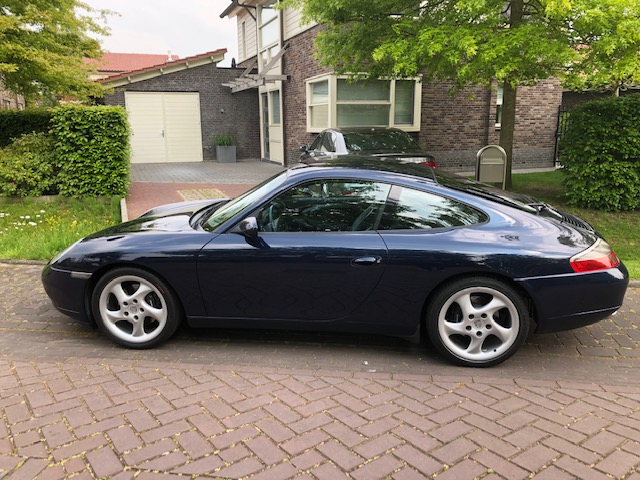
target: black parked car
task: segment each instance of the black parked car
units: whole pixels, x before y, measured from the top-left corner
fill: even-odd
[[[526,196],[516,195],[446,175],[424,165],[352,157],[315,165],[301,165],[278,174],[235,199],[199,201],[157,207],[139,218],[84,238],[51,260],[42,273],[44,288],[56,307],[63,313],[93,323],[118,344],[132,348],[149,348],[169,339],[184,318],[193,327],[273,328],[365,332],[411,337],[424,330],[440,352],[457,364],[486,367],[504,361],[520,347],[531,328],[540,333],[576,328],[604,319],[621,307],[628,282],[628,272],[605,241],[585,222]]]
[[[331,158],[335,158],[342,155],[364,155],[380,157],[391,157],[400,159],[408,163],[424,163],[432,167],[436,167],[435,157],[424,152],[408,133],[396,128],[330,128],[320,132],[309,148],[305,145],[300,147],[301,153],[301,163],[312,163],[323,162]]]

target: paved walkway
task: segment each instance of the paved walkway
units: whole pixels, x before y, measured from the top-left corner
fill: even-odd
[[[235,163],[223,163],[211,162],[172,164],[132,164],[132,182],[123,211],[123,219],[134,219],[148,209],[161,204],[201,198],[234,197],[284,169],[280,165],[254,160],[246,160]]]

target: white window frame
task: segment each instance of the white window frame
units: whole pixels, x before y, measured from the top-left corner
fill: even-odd
[[[259,48],[258,49],[258,63],[260,73],[263,69],[280,50],[281,37],[280,26],[280,10],[275,10],[275,15],[263,23],[263,10],[268,9],[272,9],[277,2],[277,0],[272,0],[263,5],[258,6],[258,15],[257,19],[258,25],[257,31]],[[266,44],[263,43],[263,32],[264,28],[275,25],[277,32],[277,38],[273,41]],[[277,68],[276,64],[273,68]]]
[[[396,80],[383,78],[379,80],[390,82],[389,100],[359,100],[337,101],[338,80],[348,79],[348,76],[339,76],[332,74],[325,74],[306,79],[306,102],[307,124],[307,132],[313,133],[317,133],[327,128],[332,128],[339,127],[337,111],[338,104],[351,105],[389,105],[388,127],[394,127],[409,132],[420,132],[421,116],[422,92],[422,83],[420,77],[400,79],[414,81],[414,89],[413,122],[410,124],[395,124],[395,102]],[[328,120],[326,125],[312,125],[311,109],[326,104],[323,102],[312,103],[312,85],[321,82],[327,82],[328,86],[328,95],[326,103],[328,112]]]
[[[495,128],[500,130],[501,126],[502,111],[503,101],[503,97],[504,93],[503,86],[504,85],[498,84],[496,90],[496,103]]]

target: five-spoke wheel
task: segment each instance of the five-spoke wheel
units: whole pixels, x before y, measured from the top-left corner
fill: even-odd
[[[524,341],[529,329],[529,318],[527,308],[521,297],[511,286],[492,278],[474,277],[448,284],[436,293],[427,311],[427,329],[430,338],[438,350],[456,363],[467,366],[491,366],[499,363],[512,356]]]
[[[93,312],[100,329],[115,342],[125,347],[141,349],[153,347],[169,338],[179,325],[181,312],[173,294],[163,281],[154,275],[141,269],[127,268],[118,268],[107,273],[98,281],[92,297]]]

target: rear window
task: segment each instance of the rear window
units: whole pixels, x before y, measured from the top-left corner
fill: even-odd
[[[448,228],[473,225],[486,222],[488,218],[484,213],[468,205],[449,198],[427,192],[404,187],[394,187],[382,217],[379,230],[394,230]]]
[[[347,148],[350,152],[405,152],[410,151],[415,152],[420,151],[419,147],[409,135],[401,131],[374,131],[370,132],[345,133],[344,137]]]

